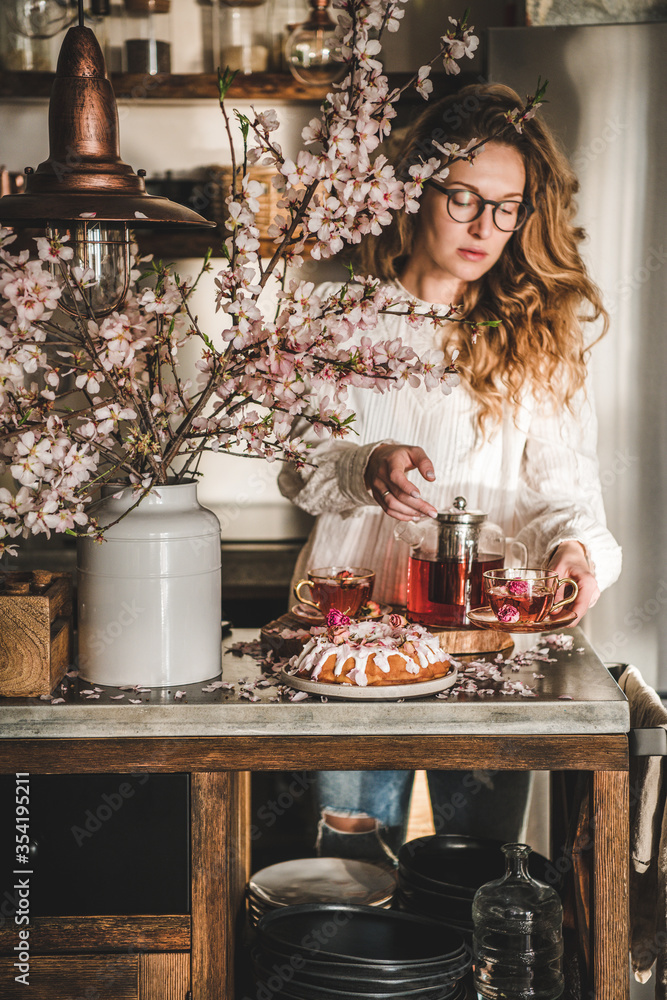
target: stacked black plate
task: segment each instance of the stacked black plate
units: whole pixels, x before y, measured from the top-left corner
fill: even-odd
[[[394,906],[399,910],[436,920],[470,938],[473,930],[472,903],[475,892],[481,885],[501,877],[505,871],[505,860],[501,849],[504,842],[456,835],[437,834],[409,841],[400,848],[398,856],[398,887],[394,897]],[[548,859],[534,852],[529,856],[529,871],[532,876],[544,881]]]
[[[470,950],[459,933],[444,928],[437,922],[403,913],[368,906],[336,904],[291,905],[264,915],[257,925],[253,964],[258,996],[270,994],[274,1000],[464,1000],[465,989],[461,981],[471,966]]]

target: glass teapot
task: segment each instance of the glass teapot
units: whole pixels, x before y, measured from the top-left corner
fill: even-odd
[[[409,619],[420,624],[454,628],[475,628],[467,619],[467,612],[483,604],[483,574],[485,570],[505,567],[506,540],[501,527],[487,520],[487,514],[478,510],[467,510],[467,500],[459,495],[448,509],[438,513],[437,518],[426,518],[415,523],[405,523],[396,528],[395,535],[410,544],[407,587],[407,611]],[[512,560],[526,565],[527,552],[522,543],[512,542]]]

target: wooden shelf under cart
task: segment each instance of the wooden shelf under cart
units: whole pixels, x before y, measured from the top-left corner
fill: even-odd
[[[58,706],[36,699],[0,699],[0,773],[67,774],[188,772],[191,776],[191,913],[184,915],[93,918],[51,917],[32,926],[30,1000],[50,1000],[84,984],[99,983],[98,1000],[184,1000],[189,989],[193,1000],[235,1000],[234,952],[245,916],[244,891],[250,868],[249,771],[344,769],[445,769],[548,770],[581,777],[589,819],[580,821],[579,847],[572,851],[571,867],[587,869],[577,880],[580,895],[575,933],[588,957],[588,991],[598,1000],[628,1000],[628,703],[579,628],[572,630],[574,650],[552,649],[538,698],[480,699],[464,695],[446,702],[432,697],[393,702],[318,700],[271,702],[272,691],[258,688],[258,703],[250,704],[232,691],[202,692],[203,684],[186,685],[187,696],[177,701],[158,689],[141,695],[141,706],[111,700],[116,689],[105,687],[96,702],[74,695]],[[232,655],[229,645],[258,639],[255,630],[236,630],[225,643],[222,679],[237,684],[242,678],[261,679],[261,665],[248,655]],[[0,995],[7,1000],[25,996],[25,989],[14,982],[15,925],[7,920],[0,928]],[[532,682],[533,664],[527,664],[511,677]],[[537,637],[517,636],[516,648],[528,648]],[[557,863],[564,855],[558,840],[552,856]]]

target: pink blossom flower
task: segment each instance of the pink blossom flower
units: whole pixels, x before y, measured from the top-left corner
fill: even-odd
[[[68,234],[57,238],[48,239],[41,237],[36,237],[35,240],[37,244],[39,258],[50,263],[56,263],[60,261],[67,261],[73,258],[74,252],[72,247],[64,246],[64,244],[69,238]]]
[[[339,14],[338,43],[351,64],[342,85],[332,87],[320,113],[301,132],[307,148],[286,157],[274,136],[280,122],[274,110],[244,116],[244,166],[234,194],[227,197],[225,259],[213,281],[218,325],[205,330],[188,305],[196,281],[182,280],[154,261],[150,281],[144,280],[145,264],[132,246],[131,287],[122,308],[103,318],[90,315],[82,294],[96,283],[95,274],[77,265],[67,241],[38,238],[35,260],[27,250],[12,255],[13,232],[0,228],[0,467],[9,474],[0,494],[0,553],[20,534],[72,531],[100,541],[104,534],[86,512],[95,484],[122,473],[136,488],[137,498],[206,449],[305,463],[310,453],[302,435],[292,437],[294,417],[301,416],[319,436],[345,437],[353,416],[345,400],[351,385],[382,393],[409,384],[450,391],[458,376],[439,351],[421,358],[399,341],[377,342],[374,333],[379,315],[398,308],[416,329],[427,321],[437,326],[457,318],[454,312],[433,314],[395,298],[374,279],[355,280],[329,296],[315,296],[312,283],[294,281],[284,269],[298,266],[307,252],[315,259],[327,258],[371,233],[379,236],[397,211],[416,212],[426,179],[446,170],[439,159],[412,165],[407,182],[400,181],[385,156],[373,154],[390,131],[400,92],[391,90],[380,63],[380,29],[396,30],[403,13],[402,0],[333,0]],[[246,165],[271,166],[280,202],[269,232],[276,248],[269,261],[260,256],[258,217],[263,191]],[[467,27],[453,22],[444,39],[447,59],[470,57],[476,44]],[[55,312],[64,289],[79,302],[85,325]],[[416,85],[425,98],[431,89],[427,64],[417,72]],[[185,376],[179,354],[186,343],[192,352],[193,377]],[[276,311],[265,295],[273,282],[279,285]],[[341,639],[346,633],[345,623],[335,626]]]
[[[514,623],[518,621],[520,617],[519,611],[514,606],[507,604],[503,604],[496,613],[498,620],[504,623]]]
[[[427,99],[433,90],[433,83],[429,78],[431,71],[430,65],[425,65],[419,68],[417,76],[417,80],[415,83],[415,88],[421,96]]]

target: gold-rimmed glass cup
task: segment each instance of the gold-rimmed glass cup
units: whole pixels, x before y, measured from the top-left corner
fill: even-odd
[[[578,584],[570,578],[559,578],[556,572],[541,569],[504,568],[485,571],[483,575],[483,584],[485,600],[498,620],[506,624],[532,624],[541,622],[548,616],[552,616],[574,601],[578,593]],[[566,586],[572,589],[563,600],[556,602],[555,598],[560,588]]]
[[[335,610],[352,617],[371,599],[376,574],[372,570],[356,567],[332,566],[310,570],[305,578],[298,581],[294,588],[294,594],[300,602],[316,610],[326,617],[330,610]],[[307,588],[310,593],[310,598],[305,597],[302,592]]]

